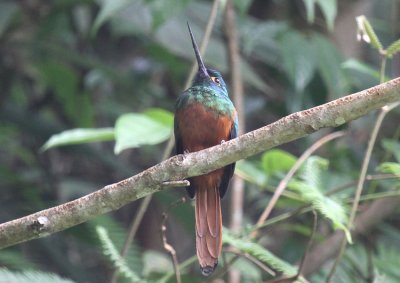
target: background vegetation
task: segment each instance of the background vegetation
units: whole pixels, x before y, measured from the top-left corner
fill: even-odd
[[[101,1],[88,0],[58,1],[0,1],[0,223],[80,197],[106,185],[138,173],[160,161],[172,131],[172,114],[176,97],[182,91],[194,57],[186,26],[188,19],[199,42],[203,34],[212,5],[211,1],[178,0],[162,1],[127,0]],[[355,17],[365,13],[385,48],[400,37],[400,2],[395,0],[320,0],[274,1],[248,0],[235,1],[236,17],[245,90],[244,113],[247,131],[263,126],[288,114],[320,104],[379,83],[382,57],[375,48],[356,40],[357,28]],[[260,263],[241,257],[232,264],[239,271],[243,282],[260,282],[273,278],[265,270],[266,265],[289,276],[296,273],[295,265],[304,255],[311,233],[316,243],[321,243],[337,229],[346,229],[356,186],[375,115],[370,115],[342,127],[347,135],[324,146],[308,160],[295,176],[263,229],[258,231],[258,242],[252,242],[248,237],[276,187],[301,154],[317,140],[333,130],[324,130],[297,141],[239,163],[236,174],[245,180],[244,212],[240,234],[227,231],[224,240]],[[124,262],[118,255],[141,202],[136,202],[111,215],[105,215],[66,231],[0,251],[0,282],[10,282],[11,278],[55,282],[57,275],[76,282],[109,282],[116,267],[119,271],[119,281],[156,280],[174,280],[172,262],[164,248],[160,231],[164,212],[169,213],[165,223],[167,241],[175,248],[179,263],[188,263],[181,271],[183,282],[199,282],[203,280],[193,256],[195,252],[193,203],[189,201],[171,205],[186,194],[180,188],[154,194]],[[397,210],[366,234],[353,240],[354,244],[348,245],[332,282],[395,282],[400,278],[399,263],[400,226]],[[400,174],[400,112],[396,108],[385,119],[372,154],[359,211],[367,210],[375,199],[386,197],[398,198],[400,181],[391,174]],[[223,7],[220,7],[204,59],[207,64],[222,71],[230,85],[223,21]],[[333,257],[306,278],[313,282],[325,282],[334,261]],[[399,54],[386,62],[386,78],[398,77],[400,73]],[[223,201],[224,224],[229,227],[230,194]],[[221,258],[219,266],[226,267],[233,255],[228,249]],[[317,229],[313,234],[313,209],[318,215]],[[66,132],[63,137],[55,134],[72,129],[86,129]],[[58,142],[69,146],[49,148]],[[216,274],[227,280],[221,268]],[[102,141],[83,145],[82,141]]]

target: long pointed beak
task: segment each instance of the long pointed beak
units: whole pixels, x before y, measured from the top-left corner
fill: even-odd
[[[193,47],[196,57],[199,69],[199,72],[205,77],[209,77],[209,75],[201,57],[199,49],[193,35],[192,31],[190,27],[189,22],[187,22],[187,24],[191,38],[192,43]]]

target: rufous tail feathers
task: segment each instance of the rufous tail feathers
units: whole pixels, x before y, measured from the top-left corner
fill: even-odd
[[[195,197],[196,201],[195,209],[196,225],[196,249],[201,271],[204,276],[209,276],[215,269],[218,263],[218,256],[220,255],[222,244],[222,220],[219,190],[216,185],[212,188],[206,188],[201,186],[197,188]]]

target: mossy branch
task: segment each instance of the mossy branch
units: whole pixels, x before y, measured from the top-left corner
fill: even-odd
[[[114,184],[109,185],[95,192],[70,202],[1,224],[0,225],[0,249],[20,243],[53,234],[84,222],[94,217],[117,209],[133,201],[164,189],[163,182],[182,180],[192,176],[202,175],[241,159],[249,157],[278,145],[298,139],[314,132],[322,128],[335,127],[358,118],[383,106],[400,100],[400,77],[390,81],[371,88],[310,109],[294,113],[266,126],[214,147],[190,154],[175,156],[136,175]]]

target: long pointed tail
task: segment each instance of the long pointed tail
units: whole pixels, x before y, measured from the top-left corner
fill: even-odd
[[[197,188],[196,189],[196,206],[195,210],[196,222],[196,250],[202,273],[205,276],[209,276],[215,269],[218,263],[218,256],[220,255],[222,244],[222,218],[219,192],[217,186],[213,188],[207,188],[202,186]]]

